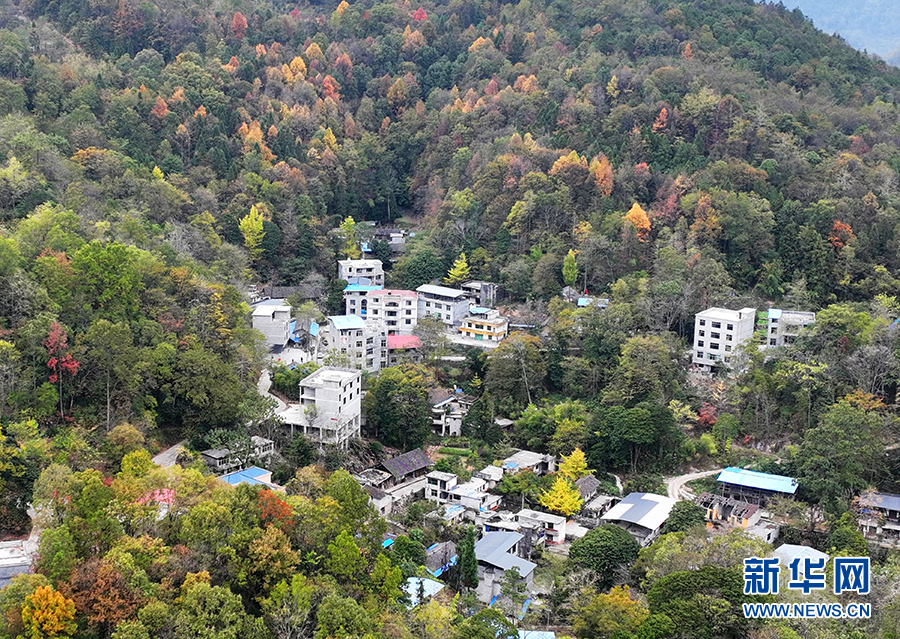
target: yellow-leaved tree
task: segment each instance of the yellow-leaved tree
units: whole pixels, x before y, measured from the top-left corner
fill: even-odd
[[[563,515],[568,516],[580,510],[583,501],[578,490],[571,481],[559,474],[555,480],[553,485],[550,490],[544,492],[540,497],[539,503],[549,510]]]
[[[445,281],[452,286],[458,285],[469,279],[470,275],[470,268],[467,262],[466,254],[463,251],[449,270]]]
[[[651,223],[649,217],[643,208],[636,201],[624,218],[628,222],[632,224],[635,228],[640,241],[647,241],[651,227]]]
[[[250,255],[251,259],[256,260],[261,256],[262,252],[261,244],[265,234],[263,227],[263,218],[257,207],[252,205],[249,214],[239,221],[239,228],[244,238],[244,243]]]
[[[69,637],[74,634],[78,627],[74,620],[76,609],[75,603],[58,592],[48,585],[39,587],[31,594],[25,597],[25,602],[21,614],[24,636],[33,639],[48,639],[60,637]]]
[[[584,453],[580,448],[577,448],[568,456],[563,455],[558,471],[560,475],[573,482],[592,473],[587,469],[587,461]]]

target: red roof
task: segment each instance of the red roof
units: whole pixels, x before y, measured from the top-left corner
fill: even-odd
[[[417,297],[417,293],[414,291],[394,289],[384,289],[382,290],[372,291],[368,294],[370,297],[378,295],[393,295],[407,297]]]
[[[387,344],[389,350],[415,348],[420,348],[422,345],[420,338],[414,335],[389,335]]]

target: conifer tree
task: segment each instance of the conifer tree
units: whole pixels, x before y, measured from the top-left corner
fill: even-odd
[[[467,262],[466,254],[463,251],[451,267],[445,280],[449,284],[453,286],[459,285],[469,279],[470,275],[470,268]]]
[[[459,545],[459,560],[460,578],[463,585],[470,588],[475,588],[478,584],[478,572],[477,559],[475,553],[475,537],[474,526],[469,525],[464,536]]]
[[[578,270],[576,259],[576,254],[574,250],[570,249],[568,253],[564,258],[562,271],[564,283],[568,286],[573,286],[577,280]]]

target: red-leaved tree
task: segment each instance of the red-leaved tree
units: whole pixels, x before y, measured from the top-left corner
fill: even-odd
[[[50,357],[46,365],[50,369],[49,382],[59,384],[60,417],[64,417],[63,391],[62,376],[65,372],[71,377],[75,377],[81,365],[69,353],[67,342],[67,333],[60,323],[54,321],[50,326],[48,334],[43,343]]]

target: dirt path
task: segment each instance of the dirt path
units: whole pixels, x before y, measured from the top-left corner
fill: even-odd
[[[686,483],[693,480],[711,476],[719,473],[724,469],[720,469],[690,473],[670,478],[665,479],[668,495],[671,498],[677,500],[686,499],[693,500],[693,493],[688,489],[684,487]]]

